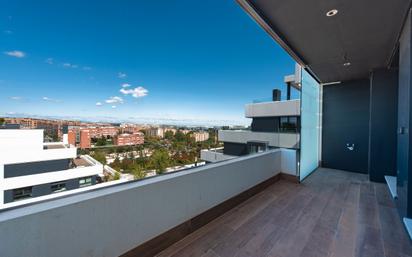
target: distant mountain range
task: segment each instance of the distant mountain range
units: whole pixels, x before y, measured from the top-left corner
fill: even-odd
[[[0,113],[0,116],[5,117],[23,117],[45,119],[78,120],[76,121],[91,122],[96,122],[119,123],[134,123],[138,124],[161,125],[187,126],[191,127],[200,126],[210,127],[221,126],[248,126],[247,121],[231,120],[212,120],[190,119],[161,118],[145,117],[137,117],[121,118],[106,116],[87,117],[75,116],[55,116],[39,115],[24,113]]]

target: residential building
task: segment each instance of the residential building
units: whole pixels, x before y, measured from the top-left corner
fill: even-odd
[[[153,128],[149,128],[145,130],[146,134],[146,136],[150,137],[154,137],[163,138],[164,136],[164,132],[162,128],[158,127],[151,127]]]
[[[129,145],[136,145],[143,144],[144,142],[144,134],[141,132],[137,132],[133,133],[126,133],[120,134],[115,136],[113,140],[114,140],[114,144],[118,146]]]
[[[68,135],[70,144],[78,146],[83,149],[91,147],[91,139],[94,138],[109,137],[113,137],[117,135],[120,131],[120,127],[106,126],[69,126],[69,133]]]
[[[99,127],[90,127],[86,128],[89,129],[91,138],[108,137],[106,136],[113,137],[119,133],[120,129],[119,127],[107,126],[103,126]]]
[[[148,128],[144,131],[146,131],[146,135],[150,137],[154,137],[163,138],[166,132],[172,132],[174,135],[177,131],[177,129],[169,127],[150,127],[152,128]]]
[[[80,139],[80,148],[83,149],[90,148],[91,146],[91,139],[90,130],[88,129],[82,129],[79,131]]]
[[[252,119],[250,130],[246,129],[237,130],[237,129],[218,130],[218,140],[224,143],[224,148],[210,149],[205,149],[201,151],[201,159],[210,162],[216,162],[234,158],[234,157],[263,152],[270,149],[279,148],[290,149],[295,155],[299,154],[300,144],[300,99],[291,99],[291,91],[295,90],[299,93],[301,82],[298,75],[293,75],[285,76],[284,80],[286,84],[287,92],[286,100],[281,101],[281,91],[274,88],[271,99],[266,99],[254,100],[254,102],[245,106],[245,116]],[[300,69],[297,65],[296,72],[300,73]]]
[[[64,137],[64,142],[43,143],[43,130],[39,129],[0,129],[0,150],[1,154],[0,163],[0,209],[34,202],[59,196],[64,192],[81,188],[94,185],[99,174],[103,173],[103,165],[98,162],[89,156],[77,156],[77,152],[75,147],[67,143],[67,137]]]
[[[140,132],[140,131],[145,129],[147,127],[138,125],[133,125],[127,124],[129,125],[125,125],[121,126],[121,132],[124,133],[131,133]]]
[[[61,140],[63,135],[62,133],[62,129],[64,125],[71,126],[76,126],[80,125],[80,122],[76,121],[59,120],[43,119],[28,118],[6,117],[5,120],[6,124],[18,124],[22,127],[20,128],[31,129],[42,129],[44,130],[46,135],[51,136],[53,136]]]
[[[196,142],[200,142],[205,141],[209,139],[209,133],[204,131],[200,131],[196,132],[193,132],[192,137],[194,138]]]
[[[75,129],[68,129],[68,143],[71,145],[76,146],[76,142],[80,141],[78,140],[77,139],[77,133]]]
[[[321,1],[237,0],[241,6],[299,65],[294,77],[300,88],[300,119],[299,148],[277,148],[183,171],[77,194],[16,209],[8,209],[0,213],[0,256],[7,256],[84,256],[284,256],[346,256],[412,256],[412,245],[408,234],[412,232],[412,150],[410,144],[412,81],[412,13],[410,0],[400,1],[369,0]]]

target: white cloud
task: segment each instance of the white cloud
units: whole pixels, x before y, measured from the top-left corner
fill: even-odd
[[[5,114],[10,115],[15,115],[17,113],[15,112],[8,112]]]
[[[54,62],[53,58],[47,58],[45,62],[49,64],[53,64]]]
[[[112,107],[114,109],[118,107],[114,105],[110,107]]]
[[[22,97],[18,96],[13,96],[9,98],[12,100],[16,100],[16,101],[24,99]]]
[[[92,68],[88,66],[84,66],[82,69],[86,71],[93,69]]]
[[[51,98],[45,96],[43,97],[42,98],[43,101],[52,102],[56,102],[54,103],[62,102],[60,100]]]
[[[12,50],[14,51],[7,51],[3,53],[6,54],[6,55],[18,58],[22,58],[26,56],[26,54],[24,52],[16,50]]]
[[[125,84],[122,84],[122,88],[126,88],[131,86],[131,85],[127,83],[123,83]]]
[[[70,68],[78,68],[78,65],[73,64],[69,63],[63,63],[63,65],[62,63],[63,67]]]
[[[136,98],[139,98],[144,97],[148,95],[148,90],[143,87],[140,86],[133,89],[126,89],[124,88],[120,89],[120,92],[125,95],[131,95]]]
[[[123,104],[124,102],[124,100],[120,97],[116,96],[112,96],[114,97],[111,97],[105,101],[106,103],[111,104],[116,104],[118,103]]]
[[[101,102],[97,102],[96,105],[97,106],[102,106],[102,103]]]
[[[125,73],[119,72],[118,75],[119,78],[123,78],[122,79],[127,77],[127,74]]]

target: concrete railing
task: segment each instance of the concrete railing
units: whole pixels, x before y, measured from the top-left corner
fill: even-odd
[[[260,117],[288,116],[300,116],[300,100],[288,100],[286,101],[278,101],[274,102],[274,101],[259,103],[247,104],[245,107],[245,117],[249,118]]]
[[[50,149],[35,151],[29,153],[24,151],[21,154],[13,152],[6,152],[2,153],[2,155],[0,159],[0,163],[8,164],[19,163],[33,162],[40,161],[54,160],[65,159],[69,159],[76,158],[77,154],[77,149],[73,147],[69,147],[71,148]]]
[[[226,142],[240,143],[245,144],[250,141],[256,141],[267,142],[269,146],[275,147],[288,148],[299,148],[300,138],[300,133],[288,133],[256,132],[245,130],[218,130],[218,137],[219,141]]]
[[[118,256],[215,206],[276,175],[281,171],[281,151],[276,150],[239,158],[179,172],[155,177],[139,181],[130,182],[73,195],[7,211],[0,212],[0,256],[39,256],[43,257],[60,256]]]
[[[200,151],[200,159],[209,162],[218,162],[227,160],[232,159],[237,157],[238,156],[227,155],[220,151],[219,151],[212,149],[205,149]]]

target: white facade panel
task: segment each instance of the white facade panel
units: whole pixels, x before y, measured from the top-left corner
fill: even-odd
[[[103,166],[102,164],[88,167],[82,167],[64,170],[52,172],[48,172],[39,174],[22,176],[15,177],[9,178],[5,178],[2,182],[0,186],[0,190],[8,190],[18,188],[43,184],[56,182],[61,181],[89,176],[96,175],[102,172]]]
[[[259,103],[247,104],[245,107],[245,115],[247,118],[262,117],[290,116],[300,116],[300,100],[286,100],[288,101],[283,101],[269,102]]]
[[[0,156],[4,159],[3,154],[21,154],[30,152],[35,151],[39,151],[43,149],[43,130],[37,129],[0,129]]]
[[[5,164],[21,163],[32,162],[52,160],[65,159],[69,159],[77,157],[77,150],[74,146],[69,148],[52,149],[42,150],[44,149],[28,152],[24,151],[20,152],[16,150],[17,151],[8,151],[1,153],[0,163]]]
[[[299,148],[299,144],[300,136],[298,133],[280,133],[260,132],[256,132],[245,130],[219,130],[218,137],[219,141],[226,142],[240,143],[245,144],[249,141],[258,141],[267,142],[269,146],[275,147],[288,148]]]

